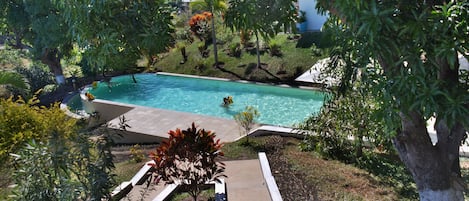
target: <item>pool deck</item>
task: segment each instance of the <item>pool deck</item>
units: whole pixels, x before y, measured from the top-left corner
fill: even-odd
[[[232,142],[241,137],[239,127],[235,121],[227,119],[194,114],[182,112],[153,108],[138,106],[121,115],[128,121],[126,122],[130,127],[126,129],[127,132],[131,132],[137,134],[154,136],[163,138],[167,138],[169,130],[175,130],[178,128],[183,130],[189,128],[193,122],[194,122],[197,127],[202,129],[209,130],[216,133],[216,138],[223,142]],[[118,117],[109,121],[109,124],[114,125],[118,125],[120,121]]]

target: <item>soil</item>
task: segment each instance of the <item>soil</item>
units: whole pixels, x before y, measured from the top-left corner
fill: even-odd
[[[288,163],[288,159],[279,152],[274,153],[267,153],[268,158],[272,173],[275,179],[280,192],[284,201],[296,201],[301,200],[306,201],[315,200],[319,200],[317,192],[314,186],[305,182],[304,183],[306,175],[299,173],[292,168]]]

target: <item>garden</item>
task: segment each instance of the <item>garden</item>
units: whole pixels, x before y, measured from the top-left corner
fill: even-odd
[[[67,3],[58,1],[1,1],[0,3],[0,180],[0,200],[76,200],[111,199],[111,192],[120,182],[129,180],[140,168],[145,161],[154,160],[154,172],[162,182],[172,183],[185,180],[183,187],[195,201],[201,191],[201,184],[223,178],[223,161],[255,159],[259,151],[266,153],[283,200],[465,200],[469,171],[467,159],[460,156],[459,147],[467,137],[468,98],[467,71],[460,71],[457,56],[462,54],[467,60],[468,7],[466,2],[436,3],[417,3],[410,5],[344,1],[318,1],[318,11],[332,15],[321,32],[297,33],[296,24],[304,14],[299,14],[292,1],[242,0],[216,1],[199,0],[187,5],[162,1],[76,1]],[[331,64],[324,73],[338,75],[342,78],[337,86],[325,89],[330,93],[321,111],[295,126],[301,139],[274,135],[262,137],[245,137],[235,142],[219,143],[212,132],[192,125],[169,132],[168,140],[158,144],[136,145],[115,145],[111,136],[120,135],[104,125],[92,126],[86,120],[69,118],[57,104],[70,94],[95,81],[107,82],[114,76],[158,71],[298,86],[294,79],[311,68],[318,60],[329,57]],[[234,117],[247,134],[259,114],[248,108]],[[427,120],[436,118],[435,134],[439,140],[434,144],[428,135]],[[119,126],[124,131],[128,125],[123,117]],[[177,169],[182,163],[187,169]],[[315,87],[324,87],[320,84],[311,84]],[[186,149],[174,149],[180,145]]]

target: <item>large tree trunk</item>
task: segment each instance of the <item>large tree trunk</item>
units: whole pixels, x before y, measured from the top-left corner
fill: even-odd
[[[57,84],[63,84],[65,83],[65,79],[60,61],[59,49],[55,48],[46,48],[41,58],[42,63],[46,64],[49,68],[52,73],[54,74]]]
[[[426,128],[426,123],[421,115],[414,113],[409,115],[401,114],[402,131],[392,140],[398,152],[400,157],[411,173],[417,186],[421,200],[464,200],[463,192],[464,185],[460,175],[459,156],[459,145],[464,135],[465,131],[459,124],[450,129],[441,121],[437,120],[436,126],[438,141],[435,145],[433,145]]]

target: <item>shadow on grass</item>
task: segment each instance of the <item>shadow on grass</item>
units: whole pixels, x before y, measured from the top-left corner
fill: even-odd
[[[396,191],[401,197],[401,199],[418,200],[418,194],[416,186],[410,173],[404,165],[397,159],[385,154],[378,154],[374,153],[372,154],[365,154],[363,157],[356,165],[361,168],[376,176],[380,179],[380,182],[384,183],[390,186],[393,186]]]
[[[265,65],[261,65],[259,68],[269,75],[274,78],[278,81],[282,81],[280,80],[282,79],[277,76],[273,74],[265,68],[269,66]]]
[[[225,73],[231,74],[232,75],[238,78],[239,79],[240,79],[244,80],[245,78],[233,72],[221,67],[217,67],[217,69]]]
[[[255,63],[249,63],[246,68],[244,72],[245,77],[246,76],[249,75],[257,68],[257,64]]]

